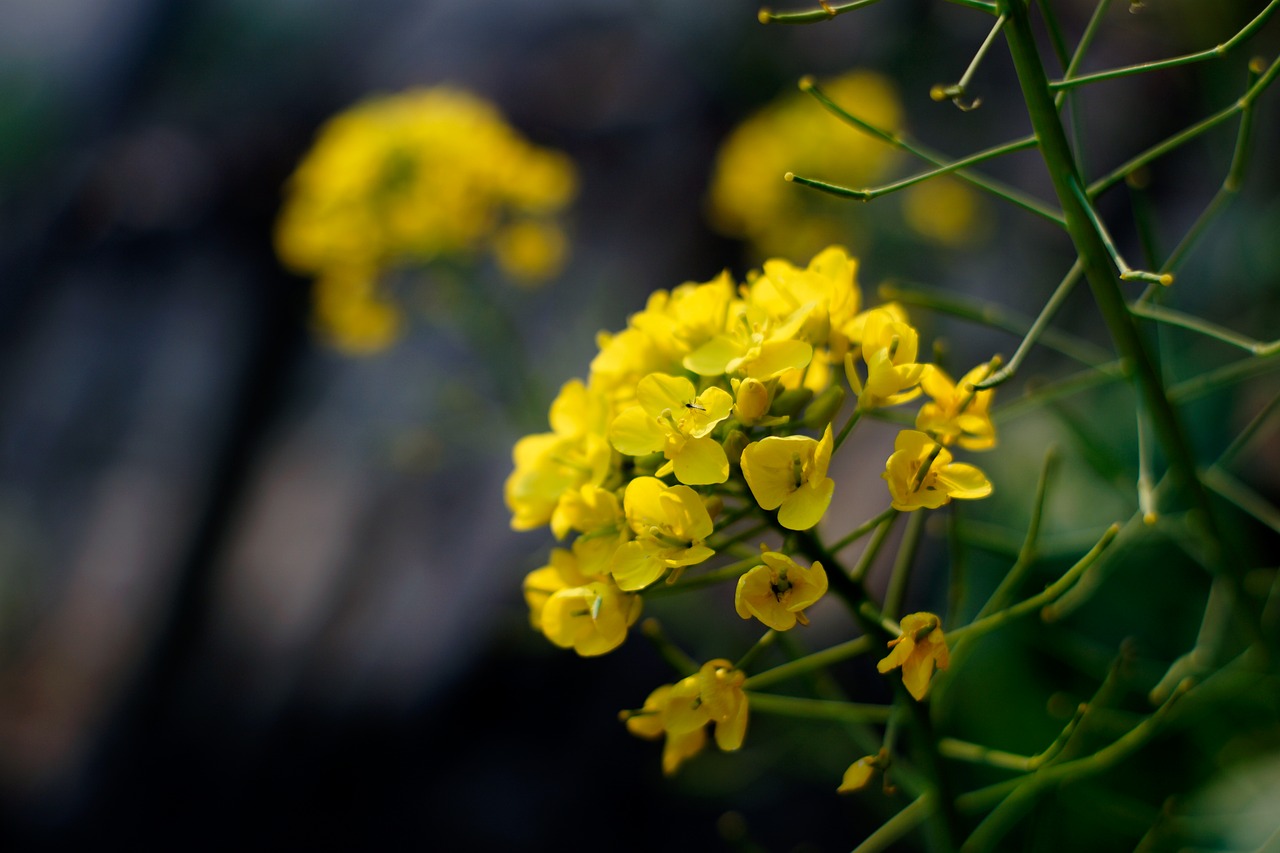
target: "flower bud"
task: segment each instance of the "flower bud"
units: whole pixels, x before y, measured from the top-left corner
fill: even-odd
[[[766,414],[769,409],[769,392],[765,385],[757,379],[749,377],[740,382],[736,390],[735,411],[740,420],[745,424],[753,424]]]
[[[776,395],[772,405],[769,410],[771,414],[779,416],[794,416],[806,406],[813,397],[813,393],[811,389],[801,387],[784,391]]]
[[[831,423],[843,404],[846,396],[844,389],[838,385],[831,385],[819,394],[815,398],[806,411],[803,421],[805,426],[821,430]]]
[[[742,453],[750,443],[750,439],[742,430],[734,429],[729,434],[724,440],[723,445],[726,455],[731,465],[736,466],[740,466],[740,461]]]

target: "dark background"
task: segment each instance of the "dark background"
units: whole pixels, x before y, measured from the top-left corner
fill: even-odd
[[[0,844],[6,849],[222,849],[238,846],[491,850],[849,848],[875,825],[860,804],[831,793],[847,761],[762,720],[742,756],[705,755],[675,781],[661,779],[657,745],[630,738],[615,717],[671,675],[639,638],[605,659],[585,661],[551,647],[529,631],[518,585],[550,543],[544,534],[510,534],[500,492],[514,439],[546,426],[496,406],[493,356],[470,344],[445,311],[416,318],[412,335],[384,355],[356,360],[326,349],[308,330],[308,285],[279,268],[270,244],[281,186],[325,118],[368,94],[450,81],[490,97],[533,141],[566,150],[581,168],[581,195],[569,218],[574,258],[562,278],[538,293],[486,291],[513,318],[537,374],[529,392],[544,408],[564,379],[585,374],[597,329],[619,329],[651,290],[746,269],[760,259],[704,224],[703,201],[716,144],[737,120],[800,77],[867,65],[898,79],[913,132],[954,155],[1027,132],[1000,47],[976,80],[988,104],[970,115],[927,99],[930,84],[959,77],[989,20],[943,2],[888,2],[815,28],[760,27],[754,5],[736,0],[525,0],[498,4],[451,0],[72,0],[0,2]],[[1276,336],[1277,296],[1276,92],[1262,99],[1251,182],[1186,275],[1200,284],[1183,306],[1261,338]],[[864,288],[891,275],[959,289],[1033,315],[1071,260],[1065,239],[1040,221],[991,203],[989,241],[968,251],[918,247],[909,236],[862,248]],[[1109,168],[1142,147],[1233,100],[1242,89],[1244,52],[1219,64],[1107,87],[1088,103],[1089,161]],[[1204,48],[1227,36],[1263,4],[1185,2],[1129,18],[1122,8],[1098,45],[1095,68]],[[1152,171],[1171,244],[1221,181],[1233,140],[1227,129]],[[1265,377],[1197,415],[1197,436],[1246,420],[1276,389]],[[928,335],[952,334],[957,363],[1014,348],[1015,338],[939,320]],[[1047,185],[1033,158],[1016,157],[993,171],[1044,195]],[[1028,432],[1009,470],[1036,470],[1045,426]],[[1254,488],[1275,494],[1275,444],[1248,476]],[[1100,342],[1087,300],[1075,299],[1063,320]],[[1063,21],[1077,34],[1090,8],[1068,4]],[[875,505],[874,496],[844,499],[849,518]],[[1255,48],[1272,57],[1278,40],[1274,21]],[[1131,227],[1116,225],[1125,250],[1140,258]],[[1129,222],[1122,197],[1103,212]]]

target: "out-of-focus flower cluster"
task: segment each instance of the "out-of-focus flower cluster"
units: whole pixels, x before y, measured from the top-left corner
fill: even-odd
[[[977,467],[953,461],[950,446],[979,451],[996,443],[988,409],[992,392],[973,388],[992,368],[984,363],[955,383],[940,367],[919,361],[919,336],[899,304],[865,307],[856,279],[857,261],[833,245],[802,267],[771,259],[739,285],[725,272],[710,281],[657,291],[621,332],[600,334],[588,378],[565,383],[550,409],[550,430],[519,440],[504,495],[516,530],[548,526],[562,544],[523,584],[533,626],[555,644],[588,656],[604,654],[621,644],[640,615],[644,591],[663,580],[676,585],[683,574],[723,552],[742,556],[741,526],[753,522],[784,539],[782,549],[762,546],[713,579],[737,582],[732,606],[739,616],[781,632],[809,622],[804,612],[828,592],[827,568],[784,544],[820,524],[837,488],[827,471],[833,455],[865,411],[923,398],[914,428],[901,431],[883,472],[891,507],[906,512],[989,495],[992,486]],[[721,748],[737,748],[746,726],[745,675],[719,659],[683,681],[658,690],[627,721],[633,731],[645,737],[668,736],[664,764],[669,773],[705,742],[705,724],[714,724]],[[905,662],[912,694],[930,677],[903,655],[911,644],[899,645],[889,669]],[[838,435],[831,428],[851,391],[858,401]]]
[[[557,273],[566,257],[567,239],[556,217],[575,196],[576,170],[564,154],[532,145],[508,124],[493,105],[469,93],[445,86],[368,99],[329,120],[288,182],[276,232],[277,253],[288,268],[316,278],[315,321],[338,346],[355,351],[378,350],[395,338],[402,323],[402,310],[385,290],[387,272],[442,259],[471,263],[490,251],[503,271],[517,282],[535,283]]]
[[[783,174],[792,172],[847,187],[862,189],[886,180],[899,158],[884,141],[841,124],[802,92],[793,92],[770,102],[742,121],[727,137],[719,151],[709,190],[708,211],[712,225],[722,233],[748,241],[760,258],[775,255],[805,257],[834,242],[865,234],[871,228],[863,207],[781,181]],[[937,179],[915,185],[902,192],[902,215],[907,225],[926,239],[944,245],[956,245],[972,235],[978,224],[978,200],[968,188],[952,179]],[[821,83],[829,98],[848,107],[863,121],[893,135],[902,131],[902,108],[896,89],[889,80],[873,72],[855,70]]]

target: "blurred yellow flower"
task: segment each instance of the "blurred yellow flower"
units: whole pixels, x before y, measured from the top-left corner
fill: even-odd
[[[394,336],[391,323],[381,320],[377,336],[369,331],[370,318],[353,307],[364,301],[377,303],[391,317],[398,310],[371,286],[392,267],[425,263],[443,257],[471,260],[483,251],[492,250],[504,271],[525,282],[555,274],[565,255],[565,237],[553,217],[570,202],[577,188],[574,166],[563,154],[532,145],[508,124],[493,105],[471,94],[448,87],[434,87],[368,99],[329,119],[287,183],[275,233],[277,252],[283,263],[295,272],[329,280],[330,291],[344,281],[351,285],[341,311],[333,310],[334,294],[320,295],[329,302],[318,306],[316,319],[340,347],[369,350],[375,340],[387,342]],[[365,270],[359,288],[348,275],[334,279],[333,270]]]
[[[782,179],[788,170],[848,186],[863,187],[884,177],[895,156],[893,149],[879,140],[847,126],[821,108],[809,95],[796,92],[780,97],[749,116],[728,135],[718,154],[709,191],[709,216],[714,227],[727,235],[746,239],[761,256],[809,257],[825,246],[847,238],[849,202],[792,185]],[[868,71],[853,71],[821,83],[825,92],[838,103],[851,105],[859,117],[892,133],[900,128],[903,112],[895,89],[887,79]]]
[[[926,366],[919,385],[933,400],[923,405],[917,414],[916,428],[932,436],[943,445],[957,444],[967,450],[986,450],[996,445],[995,428],[988,411],[995,389],[976,390],[974,386],[992,373],[993,365],[988,363],[972,369],[955,384],[942,368],[932,365]]]

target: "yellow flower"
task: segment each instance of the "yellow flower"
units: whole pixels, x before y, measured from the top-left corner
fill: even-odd
[[[508,125],[494,106],[471,94],[444,86],[369,99],[335,116],[321,128],[314,143],[288,181],[275,235],[277,254],[292,271],[328,280],[327,290],[348,286],[347,305],[358,302],[367,286],[336,270],[364,269],[370,282],[394,265],[424,263],[443,256],[467,260],[492,248],[504,269],[526,280],[553,273],[560,265],[566,242],[553,217],[574,197],[576,170],[563,154],[532,145]],[[333,314],[331,293],[318,302],[317,322],[340,344],[356,338],[365,350],[391,342],[391,334],[354,333],[361,319],[349,310],[345,317]]]
[[[881,308],[869,311],[864,318],[861,339],[862,356],[867,366],[867,378],[864,384],[859,380],[853,366],[851,353],[846,355],[845,368],[851,386],[859,396],[859,406],[864,409],[893,405],[908,401],[919,395],[921,390],[919,386],[925,365],[916,363],[918,348],[918,335],[915,329],[888,310]]]
[[[677,685],[663,685],[653,691],[639,711],[622,713],[629,732],[647,739],[654,739],[666,734],[662,759],[664,775],[673,775],[682,763],[700,752],[706,744],[705,709],[700,715],[697,710],[700,706],[699,689],[696,676],[684,679]],[[668,727],[669,717],[688,726],[675,731]],[[669,715],[668,711],[674,706],[676,710]]]
[[[923,405],[917,415],[916,428],[929,434],[945,446],[955,443],[968,450],[984,450],[996,446],[995,429],[989,413],[989,408],[995,389],[975,390],[974,386],[992,373],[992,364],[983,364],[969,371],[957,384],[940,368],[929,364],[921,378],[921,387],[933,400]]]
[[[748,721],[748,701],[743,687],[746,677],[745,673],[733,667],[730,661],[723,659],[716,659],[703,664],[697,675],[700,702],[714,726],[715,740],[720,750],[731,751],[738,749],[743,742]]]
[[[690,485],[704,485],[724,482],[728,478],[729,466],[723,447],[708,434],[732,413],[734,399],[725,389],[712,386],[699,394],[687,378],[654,373],[639,381],[636,393],[637,404],[625,410],[615,418],[609,430],[609,438],[616,449],[629,456],[642,456],[661,450],[669,462],[655,473],[663,476],[673,471],[680,482]]]
[[[626,638],[627,630],[639,617],[642,605],[640,596],[623,592],[609,580],[600,580],[581,586],[560,589],[551,594],[542,606],[541,628],[549,640],[560,647],[572,648],[581,656],[596,656],[604,654],[619,646]]]
[[[584,573],[574,553],[557,547],[551,551],[549,564],[530,573],[524,581],[524,595],[530,610],[531,625],[559,647],[573,648],[582,656],[602,655],[615,648],[625,640],[627,630],[638,618],[643,604],[639,596],[621,592],[609,579]]]
[[[776,322],[783,322],[799,309],[807,309],[807,314],[799,335],[812,343],[826,341],[832,328],[838,329],[858,312],[862,297],[856,283],[857,261],[849,257],[845,249],[831,245],[813,257],[806,268],[801,269],[782,259],[765,260],[762,275],[755,277],[748,289],[748,298],[754,304],[764,308]]]
[[[882,477],[887,481],[894,508],[903,511],[911,511],[921,508],[935,509],[955,499],[976,499],[988,496],[992,490],[991,484],[977,467],[963,463],[953,463],[951,453],[926,434],[915,430],[902,430],[895,441],[895,452],[889,457]]]
[[[980,217],[980,200],[975,192],[956,179],[936,178],[908,188],[904,193],[903,204],[904,219],[911,228],[928,239],[945,246],[956,247],[975,244],[988,236],[987,222]]]
[[[651,740],[666,734],[663,756],[663,770],[666,775],[674,774],[682,762],[701,751],[706,741],[706,726],[713,723],[717,747],[727,751],[737,750],[743,742],[748,719],[748,700],[743,688],[746,675],[723,658],[704,663],[697,673],[686,677],[673,685],[663,685],[652,692],[638,711],[625,711],[620,715],[631,733]]]
[[[504,485],[504,498],[513,515],[511,526],[517,530],[528,530],[547,524],[564,496],[586,484],[601,485],[612,469],[613,453],[604,435],[604,425],[609,412],[607,402],[591,392],[577,379],[565,384],[551,407],[550,420],[553,431],[525,436],[518,441],[513,450],[514,469]]]
[[[644,310],[632,316],[629,321],[629,326],[644,332],[672,362],[679,363],[683,357],[725,330],[729,309],[735,298],[735,285],[727,269],[706,283],[687,282],[670,291],[658,290],[649,297]]]
[[[743,620],[754,616],[771,629],[782,631],[790,630],[798,622],[808,624],[803,610],[817,602],[827,591],[828,583],[826,574],[820,562],[814,562],[810,568],[801,567],[785,554],[766,551],[761,556],[763,564],[753,568],[739,578],[735,596],[735,610]]]
[[[877,663],[878,672],[885,673],[901,666],[903,682],[909,693],[918,701],[925,697],[934,668],[941,670],[947,669],[949,665],[949,653],[939,617],[932,613],[922,612],[905,616],[900,623],[901,635],[888,643],[891,653]]]
[[[806,94],[793,91],[757,110],[731,132],[720,148],[709,187],[709,215],[712,225],[723,233],[748,240],[760,256],[806,257],[850,232],[850,220],[863,214],[863,208],[785,183],[781,177],[787,170],[852,187],[866,186],[886,175],[895,155],[892,148],[870,136],[841,125]],[[822,82],[824,90],[838,103],[851,105],[859,117],[893,133],[901,124],[901,104],[890,81],[866,71],[853,71]]]
[[[819,442],[805,436],[767,437],[748,446],[742,453],[741,462],[743,473],[758,505],[765,510],[778,510],[778,522],[790,530],[806,530],[817,524],[824,515],[833,495],[834,481],[826,476],[832,452],[833,440],[830,425]]]
[[[669,568],[679,568],[700,563],[713,555],[714,551],[703,543],[713,530],[712,521],[699,495],[687,486],[668,487],[655,477],[638,477],[627,485],[624,496],[624,511],[636,538],[617,549],[610,564],[610,571],[621,589],[629,591],[642,589],[655,581]]]
[[[684,357],[682,364],[684,368],[704,377],[717,377],[723,375],[754,378],[763,382],[778,377],[787,372],[804,368],[812,358],[813,348],[811,344],[797,338],[807,318],[809,309],[802,307],[781,323],[775,323],[762,308],[743,302],[736,302],[730,306],[726,332],[715,337]]]
[[[377,271],[368,265],[356,263],[339,265],[323,270],[316,281],[313,296],[312,317],[319,333],[337,348],[351,354],[366,354],[385,349],[400,336],[403,325],[403,311],[379,292]]]

